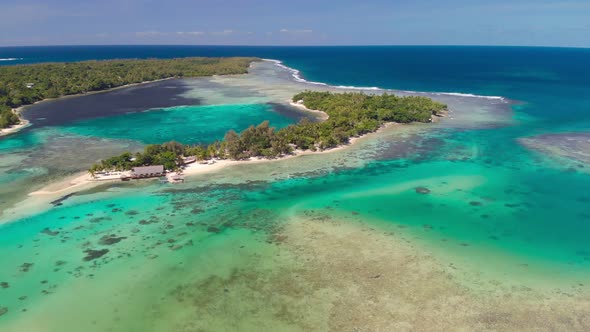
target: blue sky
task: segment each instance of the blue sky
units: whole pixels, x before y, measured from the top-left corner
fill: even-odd
[[[172,0],[162,1],[140,0],[103,0],[99,1],[61,0],[30,1],[26,0],[0,0],[0,46],[25,45],[110,44],[262,45],[526,45],[590,47],[590,0],[553,1],[545,0],[506,1],[454,0],[445,1],[423,0],[343,0],[333,1],[311,0],[272,1],[264,0]]]

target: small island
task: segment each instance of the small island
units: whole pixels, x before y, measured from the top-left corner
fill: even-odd
[[[267,120],[256,126],[251,126],[240,133],[230,129],[222,139],[208,145],[199,145],[189,146],[173,141],[160,144],[147,145],[142,152],[134,153],[128,152],[101,161],[90,168],[89,173],[93,176],[105,174],[112,180],[112,173],[126,172],[138,167],[161,166],[167,171],[179,171],[186,163],[197,161],[204,162],[218,160],[248,160],[253,158],[272,159],[290,155],[297,151],[323,151],[349,143],[350,139],[374,132],[387,123],[410,123],[414,122],[429,123],[446,113],[447,106],[429,98],[412,96],[402,97],[391,94],[371,95],[360,93],[338,93],[305,91],[292,97],[293,102],[308,109],[325,113],[325,120],[320,122],[312,122],[306,119],[277,131]]]
[[[246,74],[251,63],[261,59],[240,57],[226,58],[215,58],[193,57],[193,58],[129,60],[89,61],[69,63],[48,63],[28,65],[0,66],[0,134],[2,129],[24,124],[25,120],[19,118],[19,108],[42,100],[105,90],[140,83],[172,78],[209,76],[216,75]]]

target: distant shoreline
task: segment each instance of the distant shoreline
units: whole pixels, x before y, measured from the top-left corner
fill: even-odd
[[[212,77],[220,75],[230,75],[247,73],[253,62],[261,60],[257,58],[233,57],[224,58],[220,57],[209,58],[199,57],[184,57],[171,59],[138,59],[91,61],[79,61],[63,64],[75,73],[85,72],[90,73],[103,73],[110,76],[100,85],[85,85],[93,79],[103,79],[93,74],[84,78],[74,77],[73,86],[69,87],[65,83],[57,87],[60,96],[53,98],[42,98],[47,94],[48,88],[40,83],[47,83],[42,80],[38,83],[41,88],[32,90],[27,94],[28,100],[38,100],[29,104],[22,100],[16,104],[22,104],[17,108],[12,109],[18,117],[20,123],[26,123],[21,114],[28,107],[49,100],[55,100],[68,97],[77,97],[97,93],[101,93],[129,87],[172,79],[179,79],[195,77]],[[34,82],[39,81],[38,77],[22,74],[13,70],[17,66],[8,66],[7,73],[8,83],[13,83],[9,78],[16,82],[21,82],[16,78],[29,79]],[[38,63],[30,66],[36,66],[37,74],[44,75],[52,75],[68,80],[68,77],[61,77],[69,72],[65,70],[63,75],[49,72],[47,68],[48,63]],[[12,126],[9,131],[0,131],[0,136],[16,133],[25,126]],[[151,70],[151,74],[138,76],[133,70]],[[122,73],[114,67],[118,64],[123,65],[131,63]],[[22,98],[23,93],[13,89],[7,91],[16,93],[18,98]],[[32,88],[35,83],[26,83],[28,88]],[[120,85],[122,80],[132,83]],[[214,63],[204,61],[214,59]],[[145,81],[138,82],[141,78]],[[86,68],[82,67],[86,62]]]
[[[12,126],[8,128],[0,129],[0,137],[5,136],[16,133],[32,124],[29,122],[31,121],[25,119],[21,114],[29,108],[35,105],[46,102],[50,101],[61,100],[69,98],[73,98],[95,94],[104,93],[121,89],[153,83],[158,82],[174,79],[182,79],[177,77],[167,77],[169,78],[157,79],[159,80],[146,81],[135,83],[131,83],[124,85],[103,90],[91,91],[83,93],[62,96],[54,98],[46,98],[42,100],[37,101],[32,104],[24,105],[12,110],[19,116],[20,124]]]

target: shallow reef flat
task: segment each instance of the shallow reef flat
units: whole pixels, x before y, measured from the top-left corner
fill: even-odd
[[[7,310],[2,318],[3,331],[105,331],[192,331],[237,329],[245,331],[273,330],[300,331],[467,329],[472,330],[556,330],[583,331],[589,328],[590,297],[580,289],[546,289],[505,284],[503,280],[480,279],[480,287],[464,283],[463,266],[439,259],[416,241],[413,231],[388,222],[373,220],[358,212],[346,214],[338,210],[339,201],[318,210],[278,201],[263,209],[252,195],[247,200],[241,192],[263,192],[270,188],[263,181],[238,185],[162,190],[129,198],[124,193],[66,209],[59,209],[28,221],[30,226],[14,225],[13,234],[24,237],[2,243],[2,251],[10,247],[18,254],[2,262],[3,307]],[[54,219],[49,229],[42,220]]]
[[[540,152],[554,159],[562,164],[567,163],[574,169],[580,169],[589,172],[590,170],[586,169],[590,162],[590,133],[584,132],[571,132],[569,133],[556,133],[520,138],[520,143],[529,148]]]
[[[583,331],[590,328],[590,298],[588,293],[574,294],[570,292],[550,293],[525,287],[502,287],[501,281],[496,281],[495,291],[484,292],[464,285],[458,276],[409,238],[399,229],[374,223],[366,223],[354,216],[334,218],[319,211],[307,211],[304,216],[300,216],[296,222],[289,223],[278,236],[284,240],[284,245],[294,251],[301,264],[301,268],[284,274],[297,276],[289,283],[293,293],[302,292],[309,303],[318,303],[323,310],[321,323],[314,326],[316,330],[402,331],[455,330],[502,330],[543,331],[556,330]]]

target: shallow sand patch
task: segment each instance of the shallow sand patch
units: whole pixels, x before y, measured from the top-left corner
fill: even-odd
[[[318,299],[328,311],[327,325],[331,331],[390,331],[411,330],[415,331],[446,330],[503,330],[542,331],[557,330],[582,331],[590,329],[590,297],[586,294],[545,294],[529,289],[514,290],[483,295],[465,286],[445,269],[442,264],[427,253],[420,250],[399,235],[386,232],[357,221],[337,221],[328,216],[315,213],[287,224],[279,236],[283,245],[293,252],[301,263],[297,276],[291,282],[302,290],[302,297]]]
[[[562,167],[567,168],[569,165],[569,170],[578,170],[586,172],[590,172],[586,167],[590,162],[590,133],[584,132],[567,133],[545,134],[536,136],[519,138],[519,142],[527,148],[533,150],[537,151],[553,159],[557,167]]]

